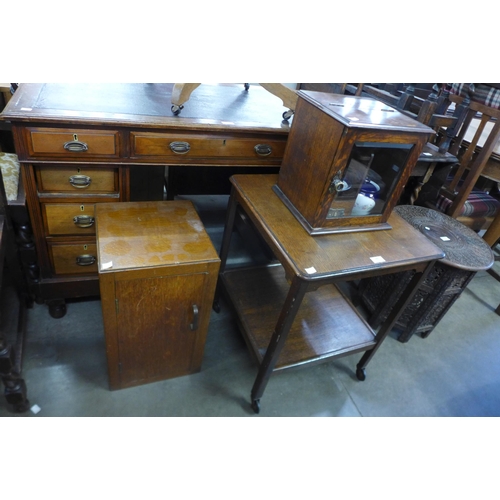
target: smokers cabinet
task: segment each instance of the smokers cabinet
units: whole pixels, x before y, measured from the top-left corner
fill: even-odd
[[[109,383],[111,389],[119,389],[189,374],[200,371],[220,261],[205,229],[190,201],[103,203],[96,205],[98,268],[107,354]]]
[[[374,99],[309,91],[298,91],[299,97],[277,183],[273,189],[310,235],[351,231],[389,229],[388,219],[399,198],[412,170],[433,130],[417,121]]]

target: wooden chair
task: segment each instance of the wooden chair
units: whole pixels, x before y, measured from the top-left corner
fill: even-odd
[[[395,108],[402,113],[432,128],[437,133],[429,139],[421,154],[399,203],[404,204],[415,204],[419,200],[436,199],[441,183],[438,187],[433,183],[427,184],[436,172],[438,178],[448,171],[454,165],[458,163],[458,158],[448,151],[451,139],[464,121],[471,95],[460,97],[451,95],[448,86],[443,84],[434,84],[430,89],[417,89],[413,84],[390,87],[391,91],[369,85],[363,84],[362,94],[379,100]],[[347,89],[353,92],[355,88],[351,86]]]
[[[448,174],[446,179],[442,179],[443,185],[434,203],[427,201],[425,205],[436,209],[458,220],[475,231],[487,228],[494,218],[500,207],[500,202],[485,191],[475,187],[483,169],[500,137],[500,111],[471,100],[462,125],[451,141],[450,153],[458,157],[459,162]]]

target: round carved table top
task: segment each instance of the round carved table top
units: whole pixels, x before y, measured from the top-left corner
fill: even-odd
[[[410,205],[400,205],[395,207],[394,211],[429,239],[445,253],[445,257],[439,261],[453,267],[471,271],[481,271],[489,269],[494,264],[494,255],[491,249],[482,238],[469,228],[456,220],[442,213],[432,209]]]

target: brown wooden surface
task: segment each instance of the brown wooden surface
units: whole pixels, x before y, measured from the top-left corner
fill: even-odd
[[[411,299],[436,260],[445,256],[441,250],[395,213],[390,218],[393,229],[369,232],[358,232],[310,236],[273,190],[278,175],[236,175],[231,178],[233,184],[221,251],[220,284],[236,313],[243,336],[260,365],[251,393],[252,408],[258,413],[260,401],[272,372],[277,369],[319,362],[330,358],[365,351],[356,368],[356,376],[364,381],[366,366],[394,325],[400,313]],[[340,281],[347,281],[410,269],[415,271],[412,281],[394,307],[394,311],[375,335],[346,298],[341,296],[333,285]],[[281,265],[243,269],[225,269],[237,208],[242,209],[268,244]]]
[[[500,238],[500,211],[495,217],[486,231],[483,236],[484,241],[491,247],[494,247]]]
[[[323,199],[325,185],[341,139],[344,126],[316,107],[310,105],[302,99],[299,99],[296,110],[296,114],[301,120],[297,120],[292,126],[288,142],[291,146],[285,152],[279,178],[278,184],[300,213],[309,221],[314,221],[318,208],[318,202]]]
[[[179,133],[164,134],[141,132],[131,132],[131,140],[132,156],[137,158],[154,157],[177,161],[177,157],[186,155],[186,158],[194,158],[199,160],[205,158],[228,158],[241,160],[246,158],[249,163],[264,157],[254,150],[259,143],[253,137],[233,137],[229,134],[215,134],[209,135],[201,133],[195,134],[184,134],[181,141],[190,145],[189,153],[175,153],[169,145],[174,142],[179,140]],[[285,141],[272,139],[261,142],[271,147],[271,154],[264,156],[268,159],[282,158],[286,143]]]
[[[86,157],[117,157],[120,152],[120,144],[118,131],[112,131],[85,129],[79,129],[74,131],[49,128],[28,127],[25,129],[26,137],[26,142],[28,149],[29,155],[33,157],[41,157],[46,156],[79,157],[83,155]],[[71,152],[64,148],[65,143],[70,142],[75,140],[83,142],[87,145],[88,149],[85,153]]]
[[[167,201],[163,202],[137,202],[96,204],[96,213],[100,263],[99,272],[107,272],[106,264],[112,263],[112,271],[139,268],[172,265],[179,265],[194,262],[218,260],[217,254],[206,231],[190,201]]]
[[[191,202],[186,201],[99,204],[96,208],[99,275],[107,351],[110,389],[118,389],[193,373],[200,370],[219,265],[219,258]],[[195,306],[198,311],[198,319],[195,318]]]
[[[360,350],[365,350],[375,345],[375,334],[368,325],[334,285],[327,285],[305,296],[275,368],[277,370],[296,365],[315,362],[347,352],[351,353]],[[236,307],[238,317],[248,335],[246,340],[257,361],[261,364],[289,288],[282,266],[274,266],[223,273],[223,282]]]
[[[87,240],[76,242],[67,242],[49,243],[49,252],[53,265],[53,272],[58,275],[95,274],[97,271],[97,248],[94,240]],[[96,258],[95,263],[89,265],[79,265],[76,258],[88,255]]]
[[[48,245],[68,243],[68,237],[51,237],[46,231],[45,203],[75,203],[86,204],[98,202],[100,196],[113,196],[120,201],[129,201],[134,190],[129,179],[148,176],[140,173],[144,166],[162,170],[165,165],[188,166],[278,168],[281,162],[290,126],[281,119],[286,110],[279,98],[256,85],[246,92],[243,85],[201,85],[184,106],[181,115],[175,117],[171,111],[172,84],[43,84],[21,84],[0,117],[12,126],[16,150],[22,165],[22,177],[35,241],[39,272],[36,281],[31,284],[39,299],[52,298],[58,293],[63,298],[95,294],[99,277],[76,276],[72,282],[68,275],[54,274],[53,254]],[[92,184],[87,188],[64,187],[69,171],[91,176]],[[191,141],[188,154],[174,154],[169,146],[172,141]],[[75,139],[75,133],[78,140],[87,144],[88,151],[77,152],[64,149],[64,143]],[[148,199],[163,199],[163,174],[155,186],[153,195],[148,193]],[[260,144],[272,146],[270,155],[260,154],[254,148]],[[110,173],[111,165],[115,170],[112,188]],[[56,173],[61,168],[61,177]]]
[[[72,234],[76,235],[85,234],[91,234],[95,235],[95,222],[88,227],[83,227],[74,223],[74,217],[83,216],[94,218],[94,204],[76,204],[66,203],[60,204],[56,203],[42,204],[43,215],[46,226],[47,235],[53,236],[58,235],[65,235]]]
[[[84,166],[79,167],[75,166],[60,166],[56,167],[44,166],[40,166],[36,168],[38,192],[42,193],[46,192],[57,193],[71,193],[79,195],[86,195],[90,193],[118,193],[119,189],[118,182],[118,170],[115,168],[99,168]],[[86,187],[76,187],[70,183],[70,176],[80,175],[90,177],[90,184]]]
[[[262,225],[262,234],[284,266],[289,275],[298,275],[307,280],[321,279],[327,276],[342,280],[354,279],[360,275],[385,269],[408,267],[443,257],[442,251],[424,237],[394,212],[388,221],[392,228],[390,230],[310,236],[272,190],[273,185],[277,182],[278,175],[234,175],[232,181],[239,193],[239,197],[251,219]],[[375,263],[370,259],[379,256],[385,260],[381,263]],[[305,270],[314,266],[315,272],[310,274]]]
[[[278,179],[279,195],[297,215],[310,234],[348,230],[354,227],[369,229],[383,228],[391,211],[398,201],[409,177],[432,130],[424,125],[373,99],[315,92],[299,91],[299,99]],[[407,159],[403,163],[391,189],[385,195],[383,207],[363,216],[351,215],[350,209],[345,212],[345,216],[328,217],[330,207],[338,209],[337,203],[340,196],[330,187],[335,177],[343,178],[348,168],[348,163],[354,144],[360,142],[389,143],[409,145]],[[357,191],[349,207],[354,207]]]

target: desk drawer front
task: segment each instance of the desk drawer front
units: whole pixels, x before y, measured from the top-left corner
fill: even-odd
[[[44,203],[42,206],[42,212],[47,235],[53,236],[64,235],[95,235],[95,203],[82,204],[76,203]],[[100,202],[117,202],[116,198],[102,199]]]
[[[37,188],[40,193],[52,192],[53,193],[73,193],[77,194],[100,193],[108,193],[110,194],[118,192],[118,169],[114,168],[70,167],[48,167],[40,166],[36,168]]]
[[[38,157],[42,157],[46,156],[71,158],[77,160],[92,157],[96,158],[103,157],[119,157],[120,150],[119,145],[119,135],[118,131],[106,131],[77,129],[73,130],[59,129],[31,128],[27,128],[26,132],[27,145],[30,156]]]
[[[97,274],[97,248],[94,242],[78,243],[49,244],[49,252],[51,259],[54,273],[58,275],[77,274]]]
[[[253,160],[258,159],[274,159],[283,157],[286,142],[286,137],[282,140],[273,139],[267,140],[263,138],[230,138],[222,136],[194,135],[162,134],[131,132],[132,157],[141,157],[190,158],[248,158]]]

